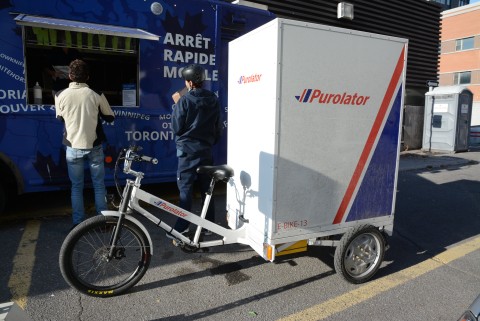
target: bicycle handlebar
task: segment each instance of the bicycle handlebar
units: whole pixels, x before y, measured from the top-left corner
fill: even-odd
[[[137,154],[137,151],[141,151],[141,147],[133,146],[126,149],[124,149],[125,154],[124,169],[124,173],[129,174],[131,174],[138,177],[139,176],[143,176],[143,173],[132,170],[131,167],[132,162],[149,162],[154,165],[158,164],[158,159],[149,156]]]
[[[150,162],[151,163],[155,165],[158,164],[158,159],[143,155],[140,156],[140,157],[142,161]]]

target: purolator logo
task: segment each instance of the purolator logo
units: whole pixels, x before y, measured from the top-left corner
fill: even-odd
[[[178,209],[170,206],[164,202],[160,201],[155,201],[152,203],[158,207],[168,212],[181,217],[185,217],[189,215],[182,210],[183,209]]]
[[[304,89],[301,95],[295,97],[299,102],[304,103],[330,104],[339,105],[364,106],[367,102],[371,96],[364,96],[357,93],[353,93],[353,94],[345,92],[341,93],[325,93],[318,89]]]
[[[261,80],[262,74],[256,74],[256,73],[249,76],[240,76],[239,81],[238,79],[238,84],[246,84],[255,82],[259,82]]]

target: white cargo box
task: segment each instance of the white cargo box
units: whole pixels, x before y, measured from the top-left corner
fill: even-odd
[[[227,189],[228,225],[234,229],[247,224],[247,242],[260,254],[266,244],[275,245],[340,233],[361,221],[392,231],[393,224],[405,75],[407,40],[398,38],[283,19],[276,19],[233,41],[229,44],[228,97],[228,163],[236,172]]]

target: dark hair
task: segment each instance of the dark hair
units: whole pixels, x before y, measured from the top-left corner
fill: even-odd
[[[79,59],[76,59],[71,62],[69,66],[69,72],[71,80],[75,82],[79,82],[83,83],[87,81],[89,77],[89,68],[87,64],[83,61]]]

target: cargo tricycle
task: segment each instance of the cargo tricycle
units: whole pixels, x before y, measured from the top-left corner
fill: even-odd
[[[405,39],[283,19],[276,19],[230,42],[228,77],[228,165],[198,167],[197,172],[212,178],[200,216],[179,207],[142,189],[140,184],[145,174],[132,168],[135,162],[158,162],[154,158],[142,155],[137,148],[128,148],[116,162],[123,161],[123,172],[135,178],[127,180],[118,211],[107,211],[80,224],[66,238],[60,251],[60,264],[62,275],[71,286],[88,295],[102,297],[117,295],[126,291],[140,280],[148,268],[153,251],[152,240],[146,228],[134,215],[145,217],[173,239],[175,244],[185,251],[190,252],[235,243],[246,244],[266,260],[274,261],[277,256],[305,251],[310,246],[335,246],[334,263],[336,272],[351,283],[361,283],[371,279],[381,265],[387,247],[386,237],[392,235],[398,170],[407,47]],[[220,182],[226,182],[227,228],[205,219],[215,185]],[[152,208],[189,221],[196,229],[193,236],[183,235],[152,213]],[[204,239],[201,230],[210,230],[214,235]]]

